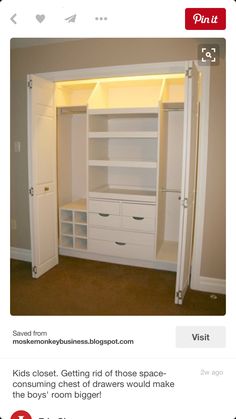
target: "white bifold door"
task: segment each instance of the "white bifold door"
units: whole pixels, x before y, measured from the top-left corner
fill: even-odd
[[[184,296],[190,283],[193,238],[195,207],[196,174],[197,170],[198,131],[198,116],[199,104],[198,93],[199,89],[198,84],[198,72],[193,62],[190,62],[186,69],[185,86],[184,121],[182,169],[181,191],[180,204],[180,219],[179,238],[176,282],[175,303],[182,304]]]
[[[28,156],[30,211],[31,247],[32,259],[32,277],[38,278],[58,263],[57,201],[56,182],[56,110],[54,104],[54,83],[32,75],[27,79],[28,91]]]

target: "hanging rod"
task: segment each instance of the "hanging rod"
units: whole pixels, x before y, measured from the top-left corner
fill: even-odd
[[[183,111],[184,109],[184,102],[164,102],[163,101],[162,106],[163,111]]]
[[[176,189],[172,189],[162,188],[159,190],[162,192],[168,193],[166,192],[177,193],[181,193],[181,191]]]
[[[183,108],[171,108],[169,109],[163,109],[164,112],[178,111],[182,111],[185,109]]]
[[[87,111],[87,107],[85,106],[65,106],[63,107],[59,107],[58,110],[61,114],[76,114],[85,113]]]

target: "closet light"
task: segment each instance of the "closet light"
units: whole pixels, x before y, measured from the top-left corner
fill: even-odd
[[[103,82],[107,83],[116,82],[137,81],[152,81],[163,80],[161,81],[172,79],[184,79],[185,75],[182,73],[178,73],[180,74],[156,75],[135,76],[115,77],[109,77],[90,79],[73,80],[69,81],[64,81],[58,82],[56,83],[58,87],[69,86],[82,85],[91,84],[95,84],[99,82]]]

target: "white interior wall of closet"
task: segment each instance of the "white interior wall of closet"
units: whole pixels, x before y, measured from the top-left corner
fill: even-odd
[[[86,157],[87,153],[87,117],[86,112],[74,113],[63,113],[59,111],[58,113],[57,134],[57,146],[58,164],[57,168],[58,180],[58,203],[60,207],[70,202],[76,201],[87,196],[87,161]]]

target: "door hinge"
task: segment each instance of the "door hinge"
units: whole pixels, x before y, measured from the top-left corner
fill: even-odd
[[[34,196],[34,189],[32,186],[29,190],[29,194],[32,196]]]
[[[192,67],[189,67],[185,72],[185,76],[189,78],[192,78]]]
[[[176,291],[176,297],[181,300],[182,300],[182,291],[178,291],[177,293]]]
[[[37,274],[37,267],[35,266],[32,267],[32,272],[33,274]]]
[[[185,199],[181,200],[181,204],[184,208],[184,209],[188,208],[188,198],[183,198]]]
[[[28,88],[32,89],[32,79],[30,79],[27,84],[28,86]]]

